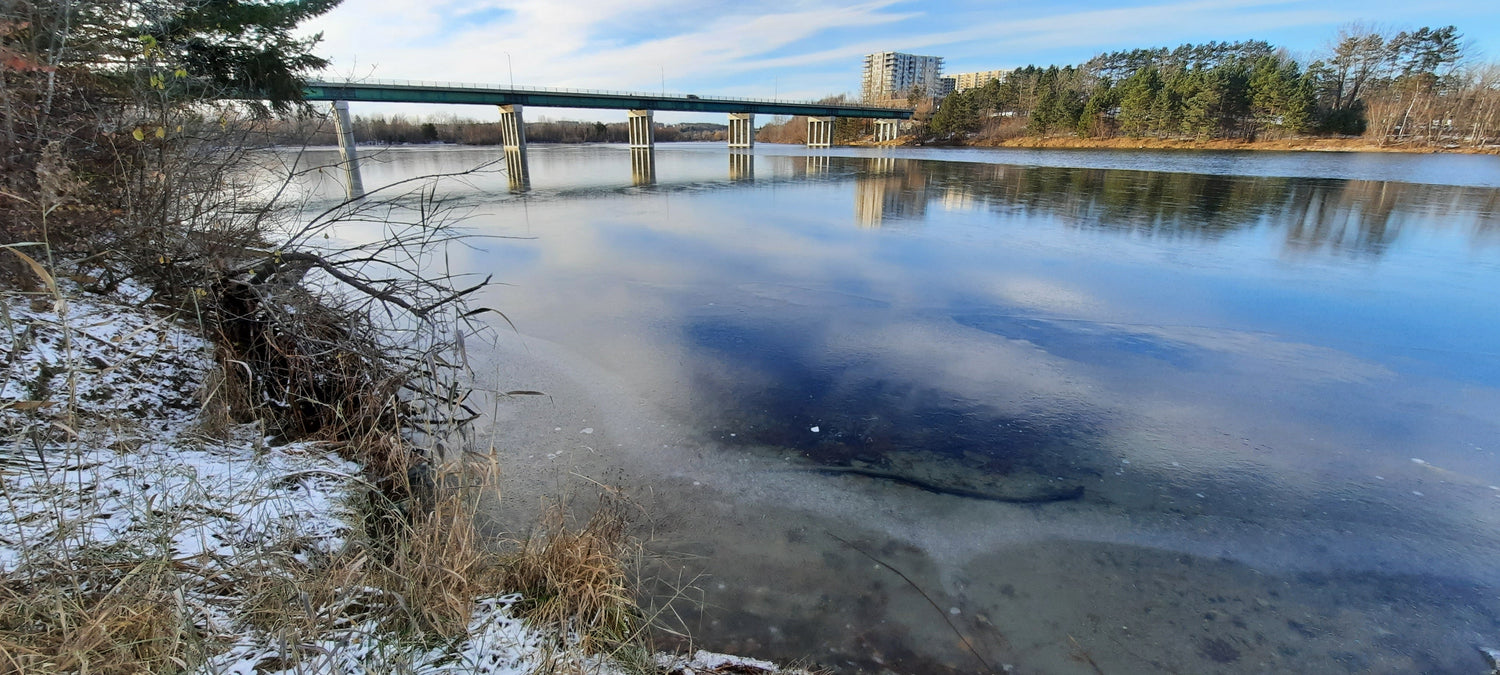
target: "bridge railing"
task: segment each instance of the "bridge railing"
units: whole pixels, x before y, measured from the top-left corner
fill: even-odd
[[[357,80],[316,79],[307,81],[307,86],[381,86],[385,87],[463,89],[501,92],[581,94],[684,100],[695,100],[715,102],[732,102],[766,104],[829,105],[844,108],[886,111],[907,109],[867,105],[859,103],[828,103],[817,100],[783,99],[771,99],[725,96],[702,96],[674,93],[658,93],[531,86],[502,86],[490,84],[440,81],[365,78]]]

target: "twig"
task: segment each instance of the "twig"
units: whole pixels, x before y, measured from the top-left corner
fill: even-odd
[[[825,534],[863,555],[877,564],[895,573],[921,595],[939,614],[952,631],[961,641],[967,649],[983,666],[987,672],[994,673],[994,669],[978,652],[971,642],[957,627],[950,619],[948,613],[939,605],[914,581],[904,573],[887,562],[877,558],[853,543],[825,530]]]
[[[1067,637],[1072,642],[1078,653],[1088,664],[1097,675],[1105,675],[1102,670],[1092,658],[1091,656],[1070,633]]]

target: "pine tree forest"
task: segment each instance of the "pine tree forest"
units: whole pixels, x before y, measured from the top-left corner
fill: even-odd
[[[1453,26],[1390,33],[1351,25],[1341,30],[1329,47],[1305,61],[1292,57],[1287,51],[1264,41],[1185,44],[1175,48],[1138,49],[1100,54],[1080,65],[1017,68],[1003,78],[946,97],[928,123],[932,134],[954,138],[1058,135],[1261,140],[1310,135],[1363,136],[1383,144],[1418,144],[1438,146],[1481,146],[1500,142],[1500,63],[1479,63],[1467,56],[1462,34]]]

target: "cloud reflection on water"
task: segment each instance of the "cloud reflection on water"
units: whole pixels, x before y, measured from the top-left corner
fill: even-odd
[[[1494,189],[1368,182],[951,164],[900,158],[754,156],[754,175],[735,182],[722,152],[659,150],[655,185],[632,187],[620,149],[562,150],[534,174],[533,191],[519,200],[483,182],[457,197],[477,209],[473,226],[482,233],[534,235],[533,241],[479,241],[475,250],[454,250],[454,264],[515,285],[491,290],[482,302],[504,309],[527,339],[559,344],[627,383],[688,430],[686,444],[759,459],[753,466],[863,465],[940,481],[989,474],[1055,477],[1087,484],[1083,502],[1021,513],[852,481],[794,495],[797,483],[763,469],[736,469],[725,481],[762,505],[813,505],[856,523],[878,522],[933,557],[945,583],[985,580],[992,554],[1059,539],[1111,556],[1127,550],[1156,566],[1121,572],[1131,582],[1152,577],[1166,551],[1246,566],[1335,596],[1383,574],[1426,590],[1432,579],[1496,585],[1500,508],[1486,486],[1500,480],[1493,450],[1478,450],[1500,434],[1484,403],[1500,400],[1500,369],[1482,353],[1500,318],[1479,310],[1500,276],[1488,243],[1495,229]],[[1115,592],[1090,580],[1078,585],[1099,596]]]
[[[816,424],[835,430],[813,447],[840,461],[871,456],[859,443],[906,451],[937,445],[982,464],[1000,456],[1107,477],[1117,459],[1190,466],[1227,486],[1249,466],[1307,491],[1357,472],[1399,473],[1414,451],[1499,482],[1495,464],[1466,450],[1465,441],[1496,432],[1493,422],[1447,408],[1460,376],[1488,396],[1500,380],[1496,357],[1477,354],[1500,327],[1495,317],[1461,311],[1497,272],[1485,254],[1497,228],[1496,189],[1363,181],[950,163],[899,157],[738,155],[689,147],[658,150],[653,184],[633,187],[619,148],[537,148],[531,190],[523,199],[510,195],[501,177],[475,176],[453,196],[478,214],[471,224],[486,234],[527,234],[535,241],[479,242],[479,251],[454,250],[454,264],[516,285],[491,291],[484,302],[504,309],[526,333],[564,344],[635,384],[670,410],[704,428],[754,425],[761,433],[736,436],[738,441],[799,447],[792,432]],[[460,170],[488,150],[398,151],[366,177],[372,184],[412,171]],[[1025,420],[1054,439],[981,432]],[[1438,330],[1455,321],[1467,322],[1469,332]],[[1433,341],[1409,326],[1434,327]],[[1352,447],[1380,459],[1350,457]],[[864,434],[837,435],[841,424]]]

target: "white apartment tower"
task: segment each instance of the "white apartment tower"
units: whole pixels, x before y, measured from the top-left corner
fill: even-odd
[[[924,97],[940,97],[943,92],[941,78],[943,57],[917,55],[895,52],[882,52],[865,56],[862,85],[862,96],[864,101],[874,103],[893,101],[905,101],[914,88]]]

